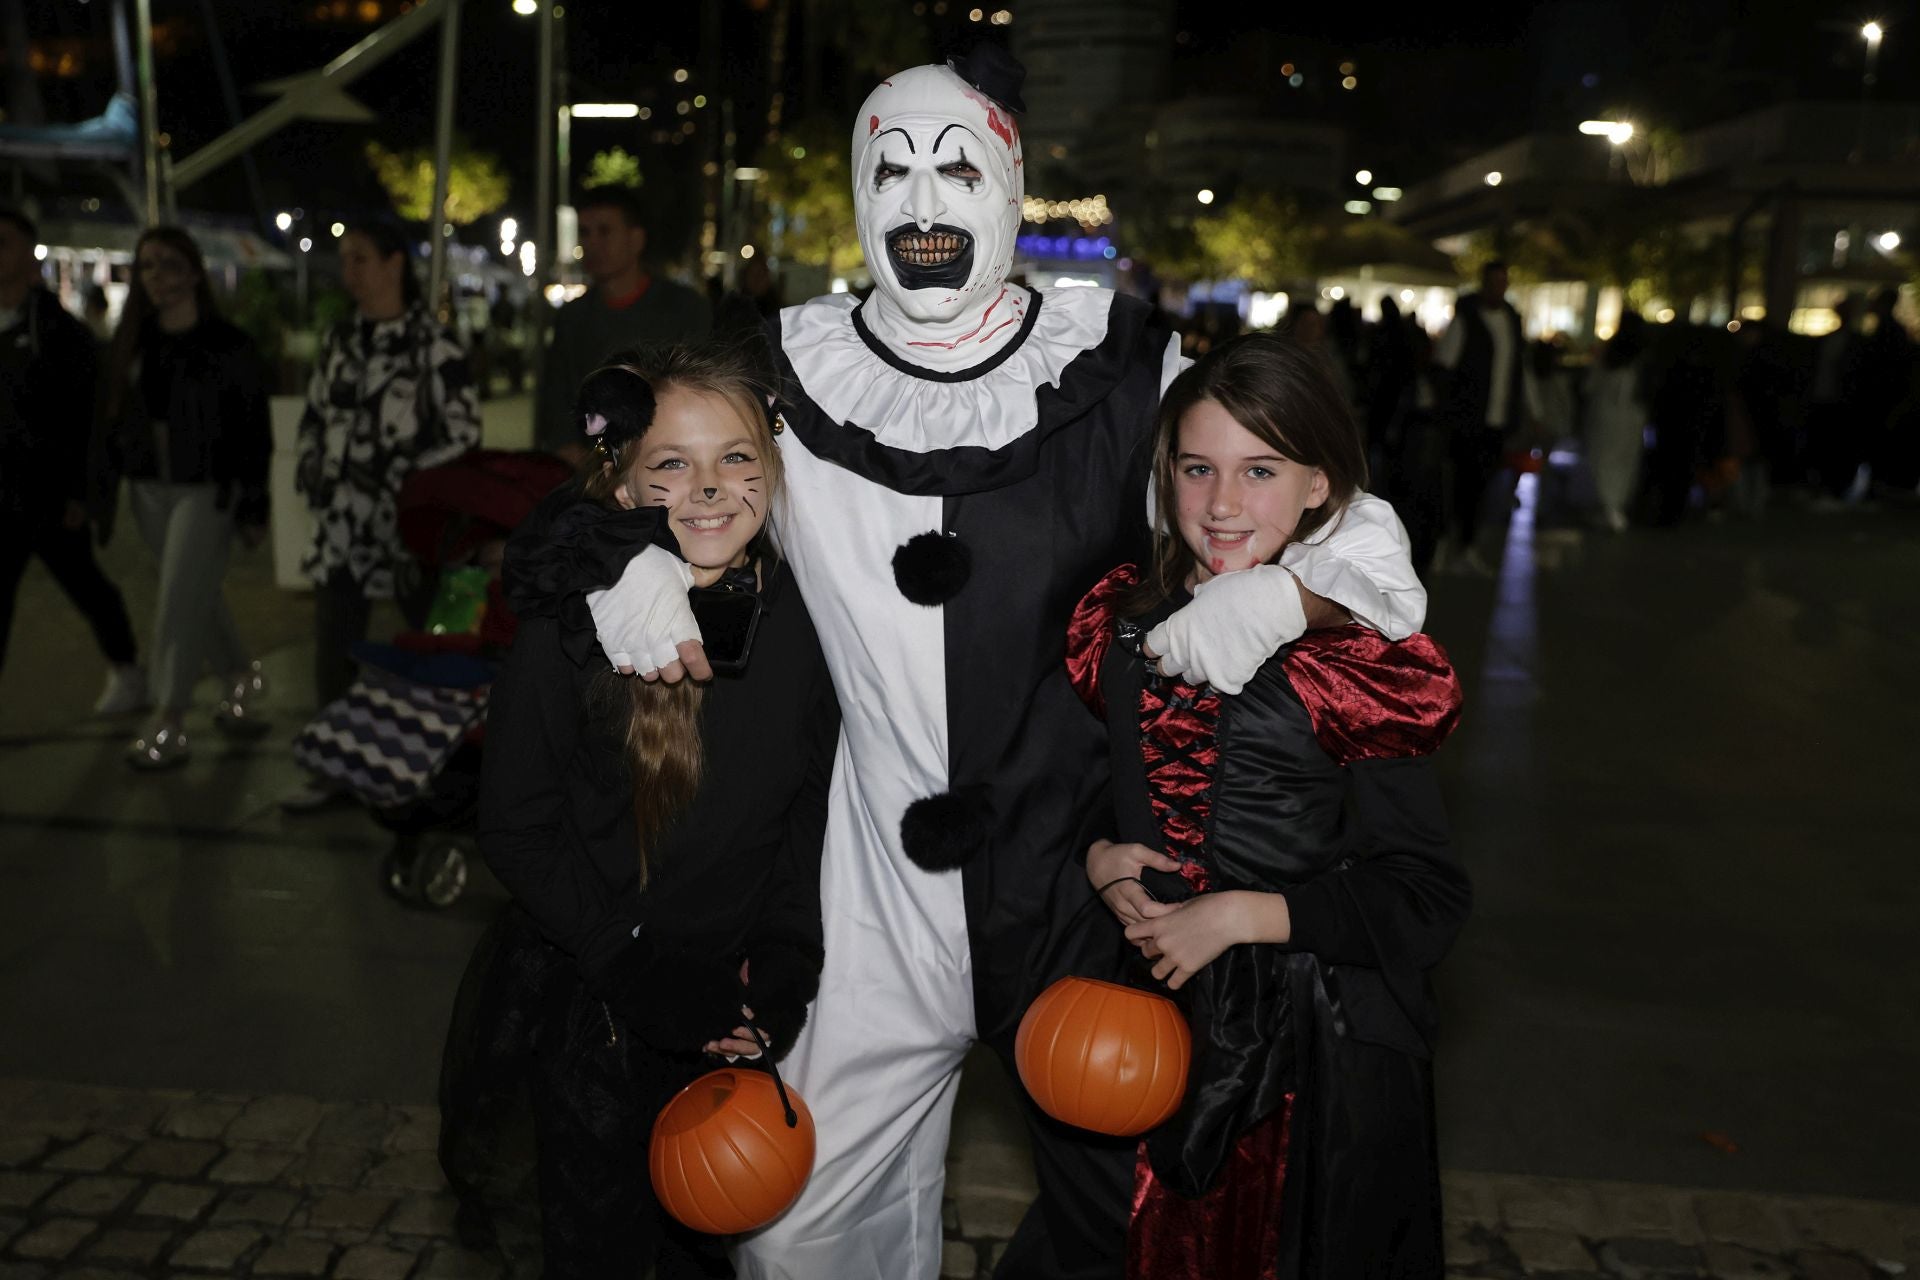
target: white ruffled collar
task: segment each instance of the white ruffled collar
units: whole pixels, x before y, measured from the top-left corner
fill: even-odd
[[[891,449],[917,454],[958,447],[1003,448],[1039,426],[1038,390],[1047,385],[1058,386],[1068,364],[1106,339],[1114,294],[1102,288],[1033,291],[1035,308],[1026,335],[975,369],[956,373],[914,372],[854,323],[858,300],[850,295],[828,295],[781,311],[781,347],[807,397],[833,422],[857,426]]]

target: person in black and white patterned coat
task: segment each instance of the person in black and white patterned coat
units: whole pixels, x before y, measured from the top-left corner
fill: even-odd
[[[353,677],[349,646],[366,636],[374,599],[400,599],[405,610],[433,587],[415,574],[398,531],[398,495],[408,472],[445,463],[480,443],[480,416],[465,346],[431,314],[409,260],[407,243],[393,226],[375,223],[352,226],[340,240],[343,281],[357,312],[328,335],[310,381],[301,424],[296,485],[314,514],[314,536],[301,567],[315,581],[315,706],[324,706],[345,692]],[[308,788],[286,798],[284,806],[296,809],[322,804],[332,793]]]

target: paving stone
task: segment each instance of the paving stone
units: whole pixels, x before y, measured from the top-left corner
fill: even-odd
[[[49,1149],[52,1139],[40,1134],[8,1134],[0,1134],[0,1168],[21,1168],[39,1159]]]
[[[997,1271],[1009,1247],[1009,1242],[1003,1241],[994,1244],[991,1251],[990,1272]]]
[[[1534,1229],[1516,1229],[1508,1232],[1504,1238],[1528,1274],[1565,1272],[1588,1273],[1595,1269],[1594,1258],[1580,1239],[1568,1232]]]
[[[979,1272],[978,1252],[973,1245],[959,1241],[946,1242],[943,1248],[940,1274],[941,1280],[975,1280]]]
[[[191,1095],[127,1090],[122,1092],[93,1117],[93,1126],[98,1131],[137,1141],[148,1136],[176,1098],[184,1098]]]
[[[1450,1171],[1441,1171],[1443,1212],[1446,1221],[1467,1224],[1498,1224],[1497,1206],[1492,1197],[1486,1194],[1483,1179]]]
[[[285,1149],[245,1147],[232,1149],[211,1169],[207,1176],[216,1182],[229,1183],[268,1184],[273,1182],[292,1165],[297,1153]]]
[[[1022,1194],[1030,1201],[1037,1192],[1031,1157],[1025,1146],[976,1140],[958,1143],[947,1162],[947,1182],[954,1195],[970,1188]]]
[[[321,1120],[321,1105],[312,1098],[276,1095],[257,1099],[246,1106],[227,1128],[223,1136],[229,1143],[256,1143],[272,1145],[295,1146],[303,1144]]]
[[[1875,1203],[1822,1198],[1795,1203],[1785,1215],[1797,1237],[1795,1243],[1802,1246],[1824,1246],[1833,1251],[1857,1253],[1869,1258],[1899,1259],[1905,1256],[1906,1223],[1900,1208]]]
[[[219,1138],[244,1108],[244,1100],[237,1099],[197,1097],[177,1103],[164,1115],[157,1127],[159,1133],[166,1136],[203,1140]]]
[[[47,1260],[60,1260],[70,1256],[79,1245],[98,1230],[98,1223],[92,1220],[68,1217],[61,1217],[41,1222],[14,1240],[10,1246],[13,1252],[25,1258]]]
[[[108,1217],[123,1205],[139,1185],[138,1179],[122,1176],[86,1176],[73,1179],[48,1198],[44,1207],[58,1213],[97,1217]]]
[[[134,1215],[139,1216],[189,1221],[198,1217],[214,1199],[217,1193],[215,1188],[174,1183],[160,1183],[150,1188],[134,1208]]]
[[[384,1230],[393,1235],[450,1236],[454,1233],[459,1203],[452,1195],[414,1195],[406,1198],[388,1221]]]
[[[392,1196],[363,1192],[333,1192],[322,1195],[310,1206],[305,1217],[305,1225],[313,1229],[370,1232],[381,1222],[396,1202]]]
[[[1766,1201],[1756,1196],[1717,1192],[1704,1192],[1695,1195],[1692,1200],[1707,1241],[1742,1245],[1768,1252],[1779,1252],[1794,1245],[1788,1231],[1775,1217]]]
[[[77,1268],[64,1268],[57,1273],[56,1280],[144,1280],[140,1273],[113,1268],[84,1266]]]
[[[1702,1240],[1692,1206],[1684,1195],[1660,1187],[1639,1187],[1620,1184],[1603,1184],[1595,1188],[1598,1222],[1593,1238],[1647,1237],[1694,1245]]]
[[[231,1270],[243,1256],[265,1237],[250,1228],[225,1227],[201,1230],[190,1237],[174,1251],[169,1260],[171,1267],[226,1271]]]
[[[253,1262],[250,1275],[258,1276],[320,1277],[326,1274],[335,1246],[329,1241],[305,1239],[286,1239],[274,1243]]]
[[[446,1186],[445,1176],[439,1167],[435,1153],[428,1150],[395,1154],[382,1159],[367,1175],[366,1184],[372,1188],[418,1191],[443,1191]]]
[[[388,1149],[401,1153],[421,1153],[438,1151],[440,1120],[436,1107],[395,1107],[397,1122],[388,1139]]]
[[[1026,1196],[988,1190],[974,1190],[957,1196],[960,1233],[972,1239],[1010,1239],[1027,1210],[1030,1200]]]
[[[89,1260],[130,1263],[143,1266],[150,1264],[157,1259],[171,1239],[173,1232],[163,1229],[113,1227],[104,1233],[87,1248],[86,1255]]]
[[[91,1134],[80,1141],[48,1156],[43,1162],[44,1168],[77,1172],[100,1172],[109,1168],[131,1149],[132,1143],[106,1134]]]
[[[1774,1280],[1792,1275],[1792,1267],[1780,1258],[1741,1245],[1711,1241],[1702,1247],[1703,1263],[1708,1273],[1717,1280]]]
[[[1576,1185],[1555,1183],[1542,1183],[1529,1187],[1517,1188],[1500,1197],[1501,1216],[1507,1227],[1560,1232],[1590,1238],[1599,1236],[1598,1204],[1590,1189]]]
[[[0,1209],[27,1209],[61,1181],[61,1175],[54,1173],[26,1172],[10,1172],[0,1172]]]
[[[445,1246],[436,1249],[425,1267],[420,1273],[420,1280],[497,1280],[502,1270],[498,1261],[487,1254],[454,1246]]]
[[[395,1117],[387,1105],[379,1103],[350,1103],[327,1105],[311,1140],[314,1145],[340,1145],[374,1150],[382,1147],[395,1122]]]
[[[43,1081],[36,1084],[26,1105],[10,1115],[9,1127],[14,1130],[47,1135],[68,1140],[77,1140],[95,1129],[95,1118],[117,1102],[116,1091],[99,1087]]]
[[[208,1221],[215,1223],[252,1223],[273,1227],[284,1226],[301,1199],[297,1193],[275,1189],[246,1188],[230,1192],[215,1209]]]
[[[1444,1256],[1447,1267],[1460,1267],[1474,1265],[1488,1261],[1489,1251],[1480,1238],[1482,1229],[1471,1225],[1456,1222],[1446,1224],[1444,1230]]]
[[[211,1141],[170,1138],[153,1138],[137,1146],[119,1165],[120,1172],[153,1175],[169,1178],[192,1178],[203,1172],[221,1152],[219,1144]]]
[[[302,1188],[347,1188],[359,1185],[373,1164],[375,1153],[369,1150],[336,1146],[316,1146],[299,1157],[278,1181],[285,1185]]]
[[[1798,1254],[1796,1261],[1799,1271],[1808,1280],[1874,1280],[1874,1274],[1867,1264],[1856,1257],[1830,1252],[1814,1252]]]
[[[1645,1239],[1620,1239],[1605,1242],[1599,1246],[1599,1258],[1609,1271],[1631,1280],[1651,1280],[1656,1277],[1697,1275],[1702,1264],[1702,1254],[1698,1248],[1667,1240]]]
[[[379,1245],[368,1244],[349,1247],[335,1266],[332,1274],[335,1280],[405,1280],[416,1261],[414,1253]]]

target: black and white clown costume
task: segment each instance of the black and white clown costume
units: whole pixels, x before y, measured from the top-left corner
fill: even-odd
[[[991,68],[916,67],[881,84],[862,107],[851,148],[862,241],[877,288],[869,301],[829,295],[782,311],[774,351],[782,386],[784,498],[775,511],[776,530],[817,626],[843,713],[822,868],[825,966],[812,1016],[782,1068],[815,1114],[819,1148],[811,1181],[791,1211],[736,1247],[738,1273],[759,1280],[933,1280],[941,1264],[944,1161],[962,1059],[976,1038],[991,1044],[1011,1071],[1014,1031],[1031,998],[1064,973],[1115,976],[1125,941],[1104,913],[1076,913],[1091,897],[1082,858],[1093,839],[1112,835],[1105,730],[1076,702],[1063,660],[1068,618],[1085,590],[1145,546],[1149,442],[1160,392],[1182,366],[1177,338],[1140,301],[1093,288],[1032,291],[1007,283],[1023,193],[1016,85],[995,84]],[[1070,1131],[1028,1109],[1042,1196],[1001,1263],[1000,1276],[1119,1276],[1124,1251],[1134,1145]],[[1282,564],[1307,587],[1396,639],[1419,628],[1425,604],[1398,522],[1384,502],[1362,496],[1323,544],[1289,548]],[[681,633],[660,631],[663,608],[635,603],[646,579],[635,563],[612,591],[589,596],[607,652],[642,669],[665,666]],[[1252,584],[1300,608],[1292,577]],[[1263,639],[1240,678],[1300,629]]]

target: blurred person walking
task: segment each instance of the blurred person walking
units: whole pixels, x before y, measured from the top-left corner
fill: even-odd
[[[1849,387],[1858,335],[1852,331],[1856,306],[1852,297],[1843,297],[1834,304],[1837,327],[1816,339],[1813,374],[1805,425],[1806,439],[1803,453],[1815,494],[1815,509],[1836,509],[1851,488],[1859,466],[1858,429],[1855,419],[1856,407],[1850,402]]]
[[[1860,454],[1874,487],[1884,486],[1898,472],[1895,422],[1904,404],[1912,398],[1916,360],[1913,339],[1895,315],[1899,291],[1888,287],[1876,294],[1869,309],[1875,326],[1855,347],[1850,389],[1861,429]],[[1891,486],[1912,492],[1912,480],[1904,486]]]
[[[624,188],[604,187],[585,192],[576,204],[582,265],[591,283],[587,293],[559,308],[542,365],[536,395],[535,444],[578,466],[585,458],[588,445],[571,413],[576,389],[615,352],[630,348],[695,342],[706,337],[712,328],[712,307],[703,293],[650,273],[644,265],[648,239],[644,215],[637,198]]]
[[[309,383],[299,434],[296,487],[313,511],[314,534],[301,568],[314,581],[315,707],[324,707],[345,693],[355,675],[350,646],[367,637],[374,600],[395,599],[411,624],[420,626],[436,586],[407,551],[398,533],[398,496],[410,471],[445,464],[480,443],[480,414],[465,347],[429,310],[400,229],[378,222],[351,225],[339,242],[343,282],[357,312],[329,333]],[[328,804],[339,792],[312,781],[281,800],[283,808],[300,812]]]
[[[268,518],[267,466],[272,446],[263,366],[251,338],[217,313],[200,249],[188,233],[176,226],[150,227],[137,242],[132,281],[109,354],[104,423],[115,474],[126,476],[132,518],[158,561],[160,581],[150,648],[154,718],[128,748],[125,759],[137,769],[160,769],[183,764],[189,756],[183,721],[197,680],[208,670],[226,681],[226,694],[216,710],[215,725],[231,731],[255,723],[263,682],[226,603],[221,585],[234,536],[251,548],[264,540]]]
[[[1587,372],[1585,392],[1585,444],[1604,522],[1611,531],[1620,532],[1628,527],[1628,513],[1639,482],[1648,411],[1641,383],[1647,334],[1644,320],[1638,315],[1628,311]]]
[[[98,565],[92,549],[93,519],[89,504],[101,492],[92,455],[97,347],[85,324],[67,313],[42,283],[35,223],[17,210],[0,207],[0,668],[4,666],[18,588],[30,559],[37,556],[88,623],[110,668],[108,683],[94,706],[98,714],[116,714],[142,709],[148,702],[146,678],[137,664],[136,642],[122,596]]]
[[[1439,550],[1441,568],[1457,567],[1489,577],[1493,570],[1477,549],[1477,542],[1489,488],[1500,471],[1507,441],[1517,436],[1527,412],[1523,328],[1517,311],[1505,300],[1510,281],[1506,263],[1496,260],[1482,267],[1478,291],[1460,296],[1453,319],[1435,347],[1434,363],[1450,373],[1443,415],[1449,430],[1454,479],[1452,495],[1454,538]]]

